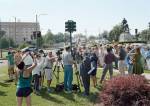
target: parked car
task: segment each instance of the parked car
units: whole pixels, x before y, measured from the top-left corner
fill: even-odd
[[[36,47],[32,46],[31,47],[27,47],[22,49],[21,51],[26,51],[37,52],[38,50]]]

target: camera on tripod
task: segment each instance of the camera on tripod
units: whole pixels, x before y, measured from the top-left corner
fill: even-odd
[[[62,48],[60,48],[56,53],[57,57],[58,55],[58,60],[62,60],[61,54],[62,55],[64,49]]]

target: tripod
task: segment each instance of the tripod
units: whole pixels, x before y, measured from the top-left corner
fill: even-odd
[[[57,58],[59,59],[57,60],[55,65],[54,68],[53,72],[55,77],[57,81],[57,85],[59,82],[59,77],[60,67],[62,67],[64,69],[63,65],[61,61],[61,58]],[[55,74],[55,72],[57,69],[57,74]]]

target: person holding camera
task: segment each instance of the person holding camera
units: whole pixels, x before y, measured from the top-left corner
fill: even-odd
[[[57,57],[54,57],[51,51],[50,51],[46,57],[45,60],[44,64],[45,70],[45,74],[47,81],[47,90],[50,94],[51,90],[50,87],[52,80],[52,75],[53,71],[52,70],[54,61],[55,63],[55,58]]]
[[[82,78],[83,85],[85,90],[83,94],[83,96],[88,96],[89,95],[90,87],[90,74],[87,73],[91,70],[91,60],[89,56],[88,57],[89,54],[85,52],[84,54],[83,61],[81,64],[80,69],[80,74]]]
[[[71,48],[70,47],[66,47],[65,50],[65,51],[62,56],[62,58],[64,66],[64,87],[65,91],[68,91],[66,92],[71,93],[72,92],[72,88],[73,74],[73,69],[72,65],[75,63],[71,54]]]
[[[24,62],[23,61],[22,57],[21,55],[17,53],[15,56],[16,61],[15,59],[16,67],[17,67],[16,74],[18,79],[17,86],[16,97],[17,95],[17,102],[18,106],[22,106],[22,101],[24,96],[26,98],[26,102],[27,106],[31,106],[31,96],[30,96],[33,91],[32,90],[31,86],[32,74],[31,74],[33,69],[35,68],[37,64],[35,59],[34,58],[33,56],[33,63],[30,67],[26,67]],[[29,55],[24,56],[26,57]]]
[[[39,87],[40,89],[40,80],[41,76],[42,66],[43,64],[42,59],[40,54],[36,54],[35,56],[37,56],[35,58],[37,62],[37,66],[33,69],[32,73],[34,85],[33,84],[35,94],[40,95],[39,91],[40,91]]]
[[[27,49],[26,50],[22,50],[22,59],[25,64],[25,67],[29,67],[32,66],[33,60],[33,55],[32,57],[33,53],[32,53]]]

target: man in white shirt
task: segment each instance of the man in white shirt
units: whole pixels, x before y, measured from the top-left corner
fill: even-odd
[[[72,92],[72,88],[73,74],[73,67],[72,66],[75,62],[74,63],[73,58],[71,54],[71,48],[69,47],[64,48],[67,50],[63,53],[63,54],[62,58],[64,66],[64,88],[66,92],[67,90],[69,94],[70,93]]]
[[[50,85],[52,81],[52,75],[53,71],[52,73],[53,63],[55,62],[55,58],[57,58],[53,56],[51,51],[50,51],[45,59],[44,65],[45,69],[45,73],[47,81],[48,92],[51,92]]]

